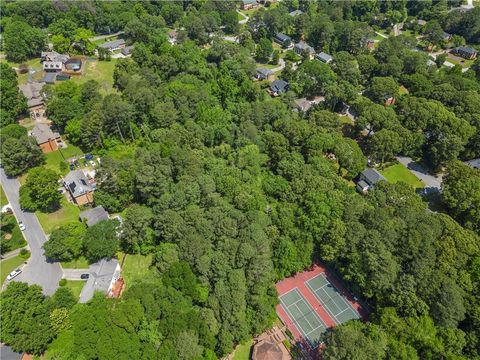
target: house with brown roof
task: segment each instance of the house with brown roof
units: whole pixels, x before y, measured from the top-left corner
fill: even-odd
[[[40,108],[44,107],[44,100],[42,96],[41,91],[45,83],[34,82],[30,82],[26,84],[19,85],[19,88],[27,100],[27,105],[30,111],[33,111]]]
[[[59,133],[52,131],[49,125],[41,123],[35,125],[31,132],[31,136],[35,138],[38,146],[40,147],[43,153],[47,153],[55,151],[63,145],[62,139]]]
[[[293,359],[283,342],[287,339],[282,329],[275,325],[274,328],[265,332],[257,337],[254,344],[253,349],[252,356],[252,360],[288,360]]]

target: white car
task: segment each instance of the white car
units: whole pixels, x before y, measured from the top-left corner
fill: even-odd
[[[92,167],[95,167],[96,165],[94,161],[93,160],[89,160],[89,164],[90,163]]]
[[[26,230],[26,226],[22,223],[24,222],[19,222],[18,224],[21,231],[22,231]]]
[[[11,280],[20,274],[22,271],[21,269],[17,269],[13,271],[7,276],[7,280],[9,281]]]

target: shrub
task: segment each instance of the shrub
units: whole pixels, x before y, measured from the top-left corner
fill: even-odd
[[[66,286],[67,282],[68,281],[64,278],[62,278],[59,282],[59,286],[62,286],[60,287]]]
[[[28,250],[24,248],[20,250],[19,257],[26,260],[27,259],[31,256],[30,250],[29,252]]]

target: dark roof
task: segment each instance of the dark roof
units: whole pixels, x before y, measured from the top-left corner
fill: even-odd
[[[466,164],[476,169],[480,169],[480,158],[476,158],[478,159],[474,159],[467,161],[466,160]]]
[[[374,185],[378,182],[383,180],[386,181],[386,180],[376,169],[370,168],[366,168],[361,174],[361,178],[370,185]]]
[[[101,206],[97,206],[97,207],[87,210],[81,212],[79,216],[81,220],[86,222],[87,226],[90,227],[100,222],[100,221],[107,220],[109,219],[109,215],[107,211]]]
[[[134,45],[130,45],[132,46],[128,46],[124,48],[121,52],[122,54],[126,56],[126,55],[130,55],[133,49],[134,49]]]
[[[292,39],[288,36],[282,33],[277,33],[279,34],[276,34],[275,38],[279,41],[284,42],[288,40],[292,41],[290,40]]]
[[[271,86],[271,90],[277,93],[279,93],[287,91],[289,86],[289,83],[283,80],[277,79],[272,82],[270,88]]]
[[[456,50],[454,51],[464,53],[471,55],[473,55],[477,53],[477,49],[476,51],[474,48],[462,46],[460,46],[454,49]]]
[[[267,77],[274,74],[275,73],[271,70],[266,68],[258,68],[257,67],[256,72],[265,76],[266,77]]]
[[[49,141],[51,139],[55,139],[60,138],[60,134],[57,132],[53,132],[48,124],[40,123],[35,125],[31,132],[31,135],[36,139],[37,143],[38,144],[42,144]]]
[[[307,51],[311,53],[313,53],[315,52],[314,48],[309,45],[305,42],[300,42],[296,44],[295,43],[295,48],[301,50],[303,52]]]
[[[5,345],[0,347],[0,359],[3,360],[21,360],[22,356],[22,353],[16,352],[13,351],[10,346],[7,346]]]
[[[77,197],[86,193],[94,189],[92,187],[89,183],[87,178],[81,169],[77,169],[79,170],[74,170],[69,172],[64,178],[64,182],[68,188],[73,197]]]
[[[357,188],[358,186],[361,190],[362,189],[368,188],[369,185],[366,182],[362,180],[357,183]]]
[[[49,73],[45,73],[45,75],[42,80],[44,82],[48,84],[53,84],[55,82],[57,73],[47,72]]]
[[[123,39],[118,39],[116,40],[110,41],[99,45],[99,47],[106,49],[114,49],[120,47],[120,46],[125,44],[125,40]]]

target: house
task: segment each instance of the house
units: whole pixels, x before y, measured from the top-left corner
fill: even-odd
[[[71,71],[77,72],[81,70],[82,62],[82,60],[78,58],[71,58],[73,59],[69,59],[65,64],[65,69]]]
[[[98,262],[90,266],[90,275],[81,292],[79,302],[84,303],[88,302],[93,296],[96,291],[98,291],[108,296],[110,296],[115,284],[120,277],[121,269],[117,259],[103,259]]]
[[[274,40],[277,43],[283,47],[281,48],[291,48],[292,46],[292,38],[282,33],[279,33],[275,35]]]
[[[447,42],[451,40],[452,39],[452,35],[446,32],[443,32],[442,36],[442,40],[447,41]]]
[[[270,94],[274,96],[277,96],[288,91],[290,84],[287,82],[283,80],[277,79],[272,82],[270,86]]]
[[[295,17],[299,15],[303,14],[303,11],[299,10],[295,10],[291,12],[288,14],[292,17]]]
[[[37,123],[33,128],[31,132],[31,136],[35,138],[38,146],[40,147],[43,153],[49,153],[55,151],[63,145],[62,139],[59,133],[52,131],[49,125],[42,123]]]
[[[62,64],[68,61],[69,57],[68,55],[57,53],[59,52],[53,51],[47,51],[45,52],[41,52],[41,62],[61,62]]]
[[[178,34],[177,31],[173,30],[168,33],[168,38],[169,36],[168,42],[173,45],[175,45],[177,42],[177,38]]]
[[[81,212],[79,216],[81,221],[86,223],[87,227],[90,227],[102,221],[107,220],[109,219],[109,215],[107,211],[102,207],[104,206],[97,206],[97,207],[83,211]]]
[[[122,52],[121,50],[122,55],[127,56],[131,56],[131,53],[134,48],[134,45],[130,45],[132,46],[128,46],[123,49],[122,48]]]
[[[284,342],[287,338],[282,329],[275,325],[273,328],[259,335],[254,341],[253,349],[251,359],[254,360],[288,360],[292,359],[292,358],[284,344]]]
[[[57,72],[62,70],[63,68],[63,63],[59,61],[44,61],[43,64],[43,70],[47,72]]]
[[[362,193],[366,193],[370,190],[373,189],[376,184],[381,181],[386,181],[386,179],[375,169],[371,168],[367,168],[362,172],[361,173],[359,177],[359,180],[356,187],[358,191]]]
[[[466,59],[474,59],[477,57],[478,53],[478,51],[470,47],[460,46],[452,50],[452,53]]]
[[[396,102],[396,98],[392,96],[388,95],[385,95],[384,98],[384,105],[386,106],[390,106],[395,104]]]
[[[473,159],[465,162],[466,164],[475,169],[480,169],[480,158],[476,158],[478,159]]]
[[[300,42],[296,44],[295,43],[294,49],[295,53],[302,56],[306,55],[311,60],[315,56],[315,52],[314,48],[309,45],[305,42]]]
[[[41,91],[45,83],[33,82],[25,84],[19,85],[20,90],[27,99],[27,105],[30,111],[33,112],[40,109],[44,107],[44,100],[42,96]]]
[[[436,66],[436,62],[431,59],[428,59],[426,63],[428,68],[432,68],[432,67]]]
[[[253,9],[258,7],[258,4],[256,0],[242,0],[241,7],[241,9],[246,10]]]
[[[81,205],[88,204],[93,202],[93,197],[94,187],[89,181],[82,170],[79,169],[70,171],[65,177],[63,181],[64,185],[66,189],[69,193],[72,199],[77,205]]]
[[[274,74],[274,73],[272,70],[264,68],[257,68],[255,77],[259,80],[266,80],[270,81],[273,80]]]
[[[4,345],[3,344],[0,348],[0,359],[3,360],[20,360],[23,358],[23,354],[18,352],[13,351],[13,350],[10,346]]]
[[[115,40],[109,41],[99,45],[98,47],[101,48],[108,50],[111,52],[112,52],[125,48],[126,44],[124,39],[119,39]]]
[[[316,55],[316,57],[317,59],[323,62],[328,64],[332,62],[333,61],[333,57],[327,53],[321,52]]]

